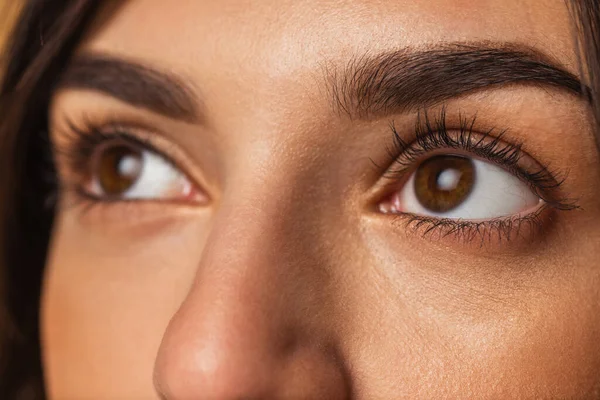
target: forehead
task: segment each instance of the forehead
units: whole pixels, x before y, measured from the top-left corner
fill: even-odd
[[[272,76],[289,75],[325,61],[330,62],[342,61],[354,55],[448,42],[473,42],[518,43],[539,49],[572,70],[575,58],[571,17],[565,2],[553,0],[261,0],[179,0],[175,3],[161,0],[130,0],[120,6],[107,8],[84,47],[163,64],[167,61],[174,67],[181,66],[187,70],[217,69],[224,64]]]

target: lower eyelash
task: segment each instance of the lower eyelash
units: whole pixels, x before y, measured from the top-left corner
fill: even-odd
[[[545,204],[529,215],[494,219],[485,221],[479,221],[459,220],[431,217],[412,214],[397,214],[395,222],[401,223],[404,227],[431,239],[442,239],[451,236],[466,243],[472,243],[478,240],[481,247],[495,241],[499,243],[511,241],[515,239],[526,240],[531,237],[531,231],[537,232],[542,228],[544,221],[544,215],[551,206]],[[528,230],[528,234],[523,233]]]

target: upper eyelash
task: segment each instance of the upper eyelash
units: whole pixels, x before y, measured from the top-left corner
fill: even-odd
[[[392,121],[390,125],[393,136],[392,148],[387,149],[397,168],[391,167],[386,171],[385,176],[395,180],[404,175],[422,160],[425,156],[433,151],[443,149],[459,149],[480,157],[503,167],[523,181],[548,205],[558,210],[572,210],[578,208],[576,201],[561,196],[558,192],[567,176],[556,171],[550,171],[545,165],[534,171],[528,171],[523,168],[520,161],[525,154],[522,148],[522,143],[511,143],[503,140],[507,130],[489,129],[481,133],[477,133],[478,139],[474,139],[474,128],[476,124],[477,116],[469,119],[459,114],[460,123],[456,135],[451,135],[447,125],[446,110],[444,106],[432,122],[427,110],[419,111],[415,128],[415,139],[409,143],[403,139]]]
[[[69,138],[66,145],[59,147],[54,147],[54,151],[66,158],[71,168],[80,171],[87,171],[89,168],[89,161],[96,150],[98,146],[109,141],[119,140],[133,145],[138,146],[158,154],[170,161],[162,152],[155,148],[153,144],[148,141],[125,132],[126,130],[122,125],[114,123],[104,124],[100,127],[88,121],[84,121],[82,126],[77,125],[71,120],[67,119]]]

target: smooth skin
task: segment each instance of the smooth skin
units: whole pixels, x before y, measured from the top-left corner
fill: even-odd
[[[486,125],[508,129],[507,140],[520,141],[536,161],[569,172],[561,189],[579,202],[580,210],[555,212],[534,236],[483,244],[451,236],[438,240],[408,228],[392,216],[377,213],[377,184],[382,174],[371,162],[387,158],[390,118],[408,136],[416,115],[413,110],[369,121],[346,118],[332,108],[326,71],[341,69],[354,57],[401,49],[474,42],[524,44],[550,56],[565,69],[579,76],[571,17],[564,2],[552,0],[217,0],[130,0],[120,7],[108,7],[90,30],[78,52],[110,54],[183,77],[201,100],[205,118],[196,122],[177,121],[93,91],[64,89],[55,94],[50,108],[52,141],[67,141],[67,121],[123,119],[153,127],[162,151],[170,152],[210,201],[200,206],[153,201],[84,205],[70,192],[63,193],[52,240],[42,303],[43,349],[47,388],[51,399],[226,399],[259,398],[320,399],[600,398],[600,201],[600,169],[586,103],[575,96],[543,88],[514,86],[472,93],[446,102],[448,116],[455,119],[458,111],[477,116]]]

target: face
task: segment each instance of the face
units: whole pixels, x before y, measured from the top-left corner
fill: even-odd
[[[341,0],[181,1],[135,0],[103,9],[87,33],[54,95],[50,109],[50,130],[62,186],[42,301],[44,366],[50,398],[138,399],[337,398],[579,398],[600,394],[600,261],[600,170],[587,102],[582,97],[571,17],[564,3],[541,0]]]

